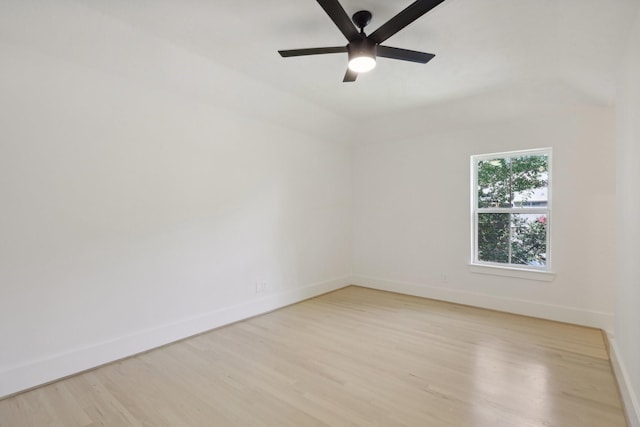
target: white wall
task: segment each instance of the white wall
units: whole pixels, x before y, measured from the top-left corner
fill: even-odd
[[[217,66],[202,58],[145,35],[71,1],[55,3],[7,2],[0,19],[0,395],[5,395],[229,322],[303,299],[347,284],[350,262],[350,148],[331,141],[322,122],[329,121],[338,129],[340,119]],[[267,280],[269,291],[256,295],[255,280]]]
[[[639,13],[629,40],[626,57],[622,65],[618,88],[617,113],[617,210],[617,292],[616,321],[613,358],[632,426],[640,427],[640,277],[640,166],[638,162],[640,158],[640,15]]]
[[[614,284],[615,256],[615,117],[612,109],[591,107],[564,108],[487,125],[432,133],[422,119],[406,123],[401,132],[414,135],[357,145],[354,155],[354,281],[359,284],[434,298],[542,317],[612,329],[615,300]],[[552,267],[556,275],[553,282],[480,274],[469,271],[470,251],[470,155],[543,147],[553,147]]]

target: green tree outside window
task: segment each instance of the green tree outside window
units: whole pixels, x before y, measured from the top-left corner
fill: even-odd
[[[476,259],[482,262],[541,267],[547,266],[548,200],[549,154],[528,155],[498,156],[479,160],[476,167],[477,205],[475,211],[477,248]]]

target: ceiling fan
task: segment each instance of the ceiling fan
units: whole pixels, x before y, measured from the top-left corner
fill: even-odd
[[[310,55],[338,53],[348,53],[348,68],[342,82],[354,82],[359,74],[373,70],[376,64],[376,56],[425,64],[432,59],[435,55],[428,53],[385,46],[380,44],[443,2],[445,0],[417,0],[385,23],[372,33],[366,36],[363,29],[370,23],[372,16],[371,12],[364,10],[356,12],[351,19],[337,0],[316,0],[347,39],[349,43],[345,46],[284,50],[278,51],[282,57],[290,57]]]

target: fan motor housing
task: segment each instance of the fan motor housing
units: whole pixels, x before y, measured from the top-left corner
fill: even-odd
[[[375,59],[377,54],[377,44],[374,42],[366,38],[363,38],[359,40],[355,40],[351,42],[347,45],[348,56],[350,61],[353,57],[367,56]]]

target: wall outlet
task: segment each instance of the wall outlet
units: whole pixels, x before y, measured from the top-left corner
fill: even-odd
[[[263,280],[256,280],[256,284],[255,291],[257,293],[261,293],[265,292],[268,288],[268,284],[267,281]]]

